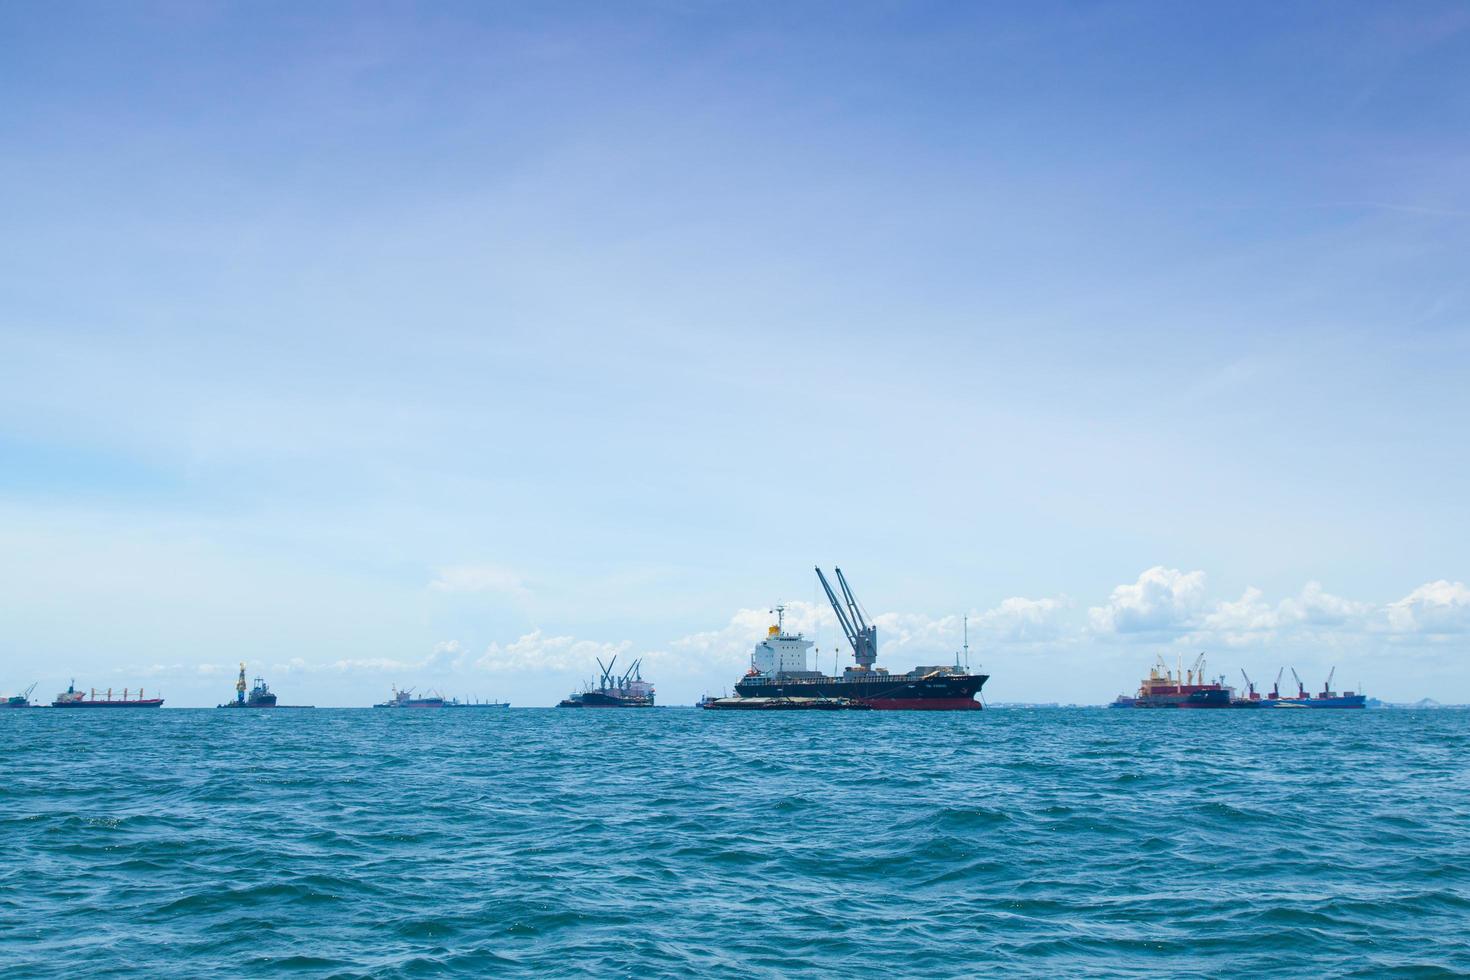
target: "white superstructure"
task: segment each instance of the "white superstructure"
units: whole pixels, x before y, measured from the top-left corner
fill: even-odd
[[[777,606],[774,611],[778,614],[778,624],[770,626],[766,638],[756,644],[752,656],[752,668],[756,673],[768,676],[777,674],[808,673],[808,651],[814,644],[810,641],[805,640],[802,634],[787,634],[784,630],[784,606]]]

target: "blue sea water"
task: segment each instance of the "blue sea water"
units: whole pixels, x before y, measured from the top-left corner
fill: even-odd
[[[692,711],[167,711],[78,714],[45,710],[0,713],[0,971],[6,976],[783,976],[1432,976],[1470,973],[1470,712],[1114,712],[1091,710],[749,715]]]

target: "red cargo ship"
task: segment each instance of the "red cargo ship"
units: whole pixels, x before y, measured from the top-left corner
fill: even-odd
[[[1232,689],[1221,683],[1223,679],[1206,681],[1204,653],[1201,653],[1190,669],[1183,669],[1181,664],[1177,673],[1168,667],[1161,656],[1150,670],[1149,676],[1142,680],[1137,694],[1132,697],[1121,695],[1111,704],[1112,708],[1227,708],[1231,706]]]
[[[114,698],[111,687],[107,690],[103,698],[98,699],[96,689],[91,689],[90,696],[75,690],[73,680],[66,691],[58,694],[52,704],[52,708],[160,708],[164,702],[161,698],[145,698],[143,689],[139,687],[136,697],[129,698],[129,689],[125,688],[121,698]]]

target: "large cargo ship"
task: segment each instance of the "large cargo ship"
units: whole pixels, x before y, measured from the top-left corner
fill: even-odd
[[[1228,708],[1232,706],[1232,689],[1223,684],[1223,679],[1206,680],[1204,654],[1201,653],[1190,669],[1184,669],[1180,663],[1177,673],[1167,665],[1161,656],[1141,684],[1135,696],[1120,695],[1110,706],[1114,708]]]
[[[1362,709],[1366,707],[1366,695],[1351,691],[1338,693],[1331,690],[1331,685],[1335,672],[1335,666],[1330,672],[1321,692],[1314,694],[1309,694],[1294,668],[1290,668],[1298,687],[1297,695],[1283,697],[1278,693],[1280,673],[1270,695],[1257,701],[1260,707],[1327,709]]]
[[[609,664],[603,665],[599,657],[597,661],[601,672],[596,688],[589,682],[581,692],[574,692],[556,706],[563,708],[650,708],[655,706],[655,686],[641,678],[641,660],[637,660],[621,675],[614,675],[613,670],[617,660],[615,655]]]
[[[885,668],[877,667],[877,631],[856,600],[840,568],[834,571],[844,599],[839,600],[820,567],[815,570],[856,660],[837,677],[808,669],[808,650],[814,645],[800,634],[788,634],[784,627],[784,606],[776,606],[777,623],[771,626],[766,637],[755,645],[749,670],[734,688],[741,698],[822,699],[860,704],[875,709],[904,710],[979,710],[983,705],[975,698],[989,677],[958,665],[919,666],[904,674],[892,674]]]
[[[124,689],[121,698],[114,698],[112,688],[108,689],[102,698],[98,699],[96,690],[92,689],[89,695],[75,690],[73,680],[66,691],[58,694],[52,704],[53,708],[160,708],[164,702],[162,698],[145,698],[143,688],[138,689],[136,697],[130,698],[128,689]]]

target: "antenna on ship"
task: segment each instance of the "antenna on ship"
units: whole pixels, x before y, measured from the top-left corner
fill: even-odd
[[[769,611],[778,615],[778,635],[784,635],[784,613],[787,607],[783,604],[779,604]]]
[[[967,675],[970,669],[968,634],[968,616],[966,615],[963,620],[964,638],[963,651],[964,649],[964,664]]]

